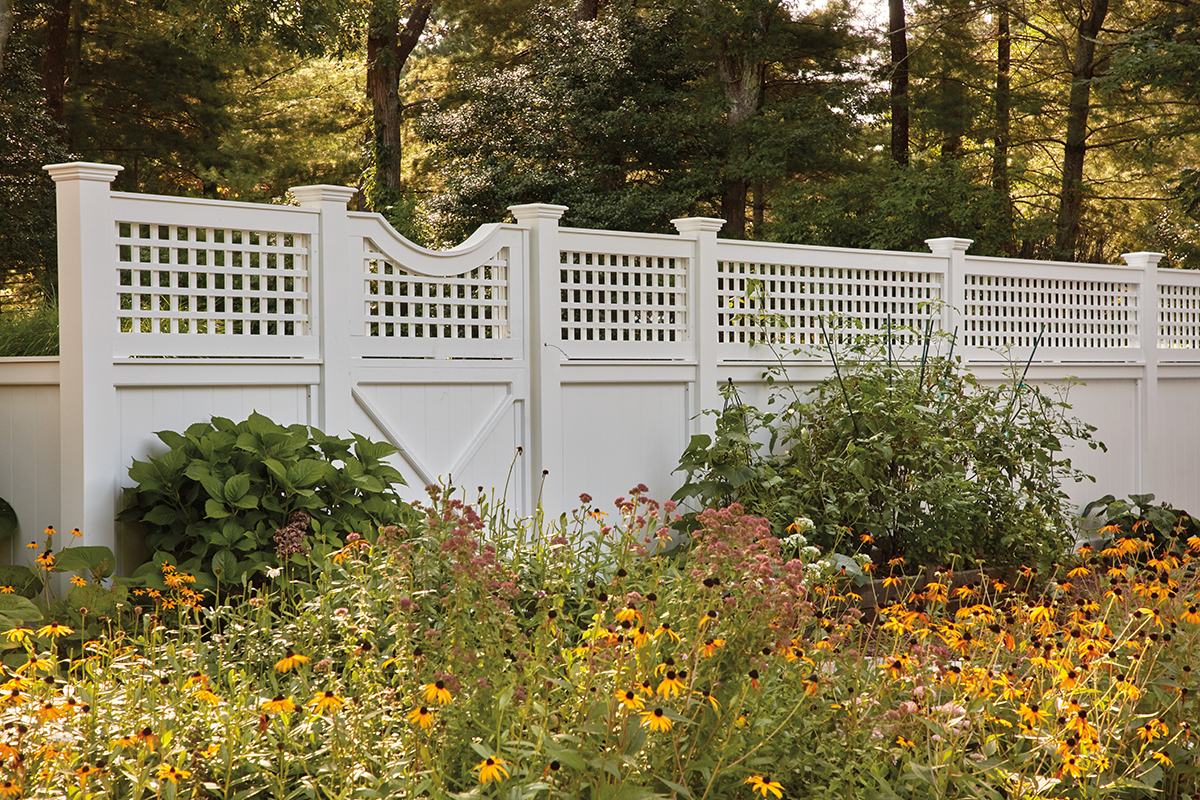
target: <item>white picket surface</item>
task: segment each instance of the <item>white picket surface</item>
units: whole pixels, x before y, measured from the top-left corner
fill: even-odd
[[[679,236],[559,228],[562,205],[513,206],[517,225],[487,225],[452,251],[432,252],[401,238],[380,216],[347,211],[354,189],[331,186],[296,187],[301,208],[113,193],[108,186],[119,168],[96,163],[50,166],[59,190],[62,355],[57,359],[0,359],[0,496],[14,503],[23,525],[7,556],[24,564],[24,542],[47,525],[83,529],[86,542],[116,546],[123,567],[140,555],[135,541],[112,524],[130,462],[164,451],[154,434],[220,415],[240,419],[255,410],[277,420],[391,441],[411,499],[421,496],[425,483],[450,480],[475,492],[503,493],[515,510],[570,511],[587,492],[602,509],[641,482],[664,500],[682,483],[673,471],[692,434],[713,429],[702,410],[721,407],[720,385],[733,378],[745,402],[765,402],[764,365],[781,364],[800,393],[831,371],[827,340],[837,346],[850,331],[893,332],[896,357],[918,357],[923,335],[906,329],[941,331],[983,381],[999,381],[1014,369],[1051,392],[1077,377],[1068,399],[1108,446],[1107,453],[1075,447],[1069,453],[1098,483],[1063,487],[1080,504],[1106,493],[1154,492],[1177,507],[1200,508],[1200,431],[1192,411],[1200,380],[1200,274],[1157,268],[1157,253],[1128,253],[1122,266],[968,257],[969,239],[929,239],[930,254],[853,250],[719,240],[720,219],[673,219]]]

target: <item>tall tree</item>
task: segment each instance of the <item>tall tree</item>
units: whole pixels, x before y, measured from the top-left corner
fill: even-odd
[[[367,87],[372,105],[372,138],[375,173],[371,200],[374,206],[388,205],[403,191],[403,104],[400,94],[401,77],[410,56],[420,40],[428,22],[432,8],[432,0],[415,0],[404,10],[390,0],[377,0],[371,4],[367,30]]]
[[[888,40],[890,55],[890,107],[891,157],[896,164],[906,165],[909,161],[910,133],[909,82],[909,62],[906,14],[904,0],[888,0],[889,19],[888,24]]]
[[[1061,193],[1056,228],[1055,248],[1058,258],[1074,260],[1079,237],[1084,193],[1084,163],[1088,145],[1088,121],[1091,108],[1091,88],[1100,60],[1097,56],[1097,38],[1103,28],[1109,9],[1108,0],[1091,0],[1080,12],[1071,69],[1071,82],[1066,113],[1066,126],[1063,156]]]

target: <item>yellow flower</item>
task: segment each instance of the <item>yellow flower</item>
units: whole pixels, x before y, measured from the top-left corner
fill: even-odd
[[[1027,727],[1034,728],[1048,719],[1048,715],[1046,711],[1039,708],[1038,704],[1027,705],[1023,703],[1018,711],[1018,715]]]
[[[317,694],[315,698],[310,702],[310,706],[316,711],[320,713],[326,710],[331,710],[335,712],[341,709],[345,702],[344,698],[330,691],[325,691]]]
[[[705,689],[694,693],[699,694],[704,700],[708,701],[716,712],[720,712],[720,705],[716,698],[711,693],[709,690]]]
[[[295,654],[289,647],[285,652],[285,657],[275,664],[275,670],[282,673],[286,673],[297,667],[310,661],[310,657]]]
[[[15,587],[9,585],[7,586],[0,586],[0,593],[7,594],[11,594],[15,593]]]
[[[677,677],[677,674],[673,669],[666,672],[664,680],[660,682],[657,688],[657,694],[664,697],[677,697],[684,693],[688,687]]]
[[[70,581],[73,586],[80,587],[88,585],[88,581],[84,579],[78,575],[72,575]]]
[[[23,627],[15,627],[10,629],[6,632],[6,636],[9,642],[24,642],[34,633],[31,629]]]
[[[178,783],[181,779],[186,780],[192,775],[189,771],[177,768],[173,765],[161,764],[157,769],[157,775],[160,781],[165,780],[170,781],[173,785]]]
[[[762,776],[755,775],[746,779],[745,783],[751,785],[753,791],[760,792],[764,798],[769,794],[773,794],[777,798],[782,798],[783,794],[781,784],[770,780]]]
[[[10,780],[6,780],[0,783],[0,798],[20,798],[22,791],[19,785]]]
[[[54,562],[54,555],[52,551],[48,549],[41,555],[35,559],[35,563],[44,570],[48,570],[52,569]]]
[[[724,646],[727,640],[719,638],[707,640],[700,650],[700,651],[706,658],[710,658],[715,655],[716,651]]]
[[[220,705],[221,701],[220,697],[206,687],[200,687],[194,692],[193,696],[197,699],[202,700],[213,706]]]
[[[84,783],[88,779],[104,772],[104,768],[98,765],[94,765],[84,764],[75,770],[76,777],[80,780],[81,788]]]
[[[267,714],[271,714],[295,711],[295,704],[291,699],[285,698],[282,694],[278,694],[273,698],[269,700],[265,700],[260,703],[261,709]]]
[[[40,545],[35,541],[31,541],[26,545],[27,549],[37,549]]]
[[[78,537],[82,537],[82,533],[78,527],[71,529],[71,535]]]
[[[450,692],[446,687],[444,681],[440,679],[432,683],[427,684],[422,687],[423,697],[430,702],[435,702],[441,705],[449,704],[452,700],[452,696]]]
[[[616,692],[615,697],[624,708],[635,711],[640,711],[644,709],[644,702],[640,696],[632,691]]]
[[[49,672],[53,671],[55,666],[54,661],[34,655],[26,663],[15,668],[18,673],[30,672],[35,673],[40,671]]]
[[[489,757],[477,765],[474,769],[479,772],[478,780],[482,784],[486,784],[490,782],[501,780],[508,777],[509,773],[505,768],[506,762],[498,758]]]
[[[37,630],[38,637],[45,637],[56,638],[73,633],[73,629],[56,621],[50,623]]]
[[[423,729],[427,729],[433,725],[434,721],[434,714],[425,706],[417,707],[407,715],[407,719],[414,725],[418,725]]]
[[[45,536],[50,537],[56,535],[56,529],[52,526],[48,526],[44,529],[43,533]]]
[[[653,635],[656,638],[665,633],[669,638],[675,642],[679,642],[681,637],[674,631],[672,629],[669,623],[663,621],[658,629],[656,629]]]
[[[652,731],[666,731],[671,729],[673,723],[670,718],[666,716],[661,708],[656,708],[652,711],[645,711],[641,712],[641,725],[648,728]]]

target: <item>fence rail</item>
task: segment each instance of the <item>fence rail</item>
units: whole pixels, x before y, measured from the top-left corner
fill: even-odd
[[[1128,253],[1122,266],[968,257],[969,239],[931,239],[929,253],[867,251],[720,240],[721,219],[674,219],[678,236],[559,228],[564,207],[539,204],[512,207],[517,225],[487,225],[454,250],[433,253],[406,241],[378,216],[347,211],[354,189],[331,186],[296,187],[300,208],[113,193],[109,186],[119,166],[74,163],[48,167],[58,186],[62,355],[56,360],[0,362],[0,439],[9,457],[0,464],[0,495],[13,502],[28,532],[46,524],[82,528],[87,541],[126,548],[112,522],[130,461],[163,449],[152,434],[217,415],[244,417],[254,409],[280,420],[387,439],[401,450],[396,464],[414,487],[446,477],[468,487],[507,487],[511,504],[568,510],[582,491],[604,502],[642,481],[663,498],[680,483],[672,471],[691,434],[711,429],[703,410],[720,407],[719,386],[732,377],[752,400],[763,397],[762,365],[782,360],[800,387],[819,381],[829,367],[824,336],[844,336],[846,328],[894,332],[897,346],[916,345],[927,325],[954,337],[956,352],[985,380],[1000,380],[1006,363],[1029,363],[1028,380],[1054,385],[1073,375],[1087,382],[1070,395],[1081,417],[1098,426],[1109,453],[1073,452],[1077,462],[1099,477],[1096,487],[1064,487],[1079,502],[1109,492],[1153,491],[1177,505],[1200,505],[1200,434],[1190,400],[1200,385],[1200,274],[1157,269],[1158,253]]]

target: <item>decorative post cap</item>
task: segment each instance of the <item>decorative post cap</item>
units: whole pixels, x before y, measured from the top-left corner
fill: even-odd
[[[1121,254],[1128,266],[1142,268],[1155,267],[1165,255],[1162,253],[1144,251]]]
[[[553,220],[559,220],[569,208],[569,206],[539,203],[532,203],[507,206],[509,210],[520,224],[540,219]]]
[[[119,172],[123,170],[123,166],[89,162],[69,162],[65,163],[46,165],[42,168],[48,172],[55,182],[59,182],[77,180],[102,182],[111,184]]]
[[[680,234],[695,234],[703,232],[719,232],[727,220],[719,218],[693,217],[683,218],[672,219],[671,222]]]
[[[322,184],[293,187],[289,190],[297,199],[302,207],[311,208],[320,206],[325,203],[338,203],[345,205],[351,200],[358,190],[352,187]]]
[[[973,239],[950,237],[940,237],[938,238],[925,239],[925,243],[933,254],[944,257],[948,257],[954,252],[965,252],[974,241]]]

